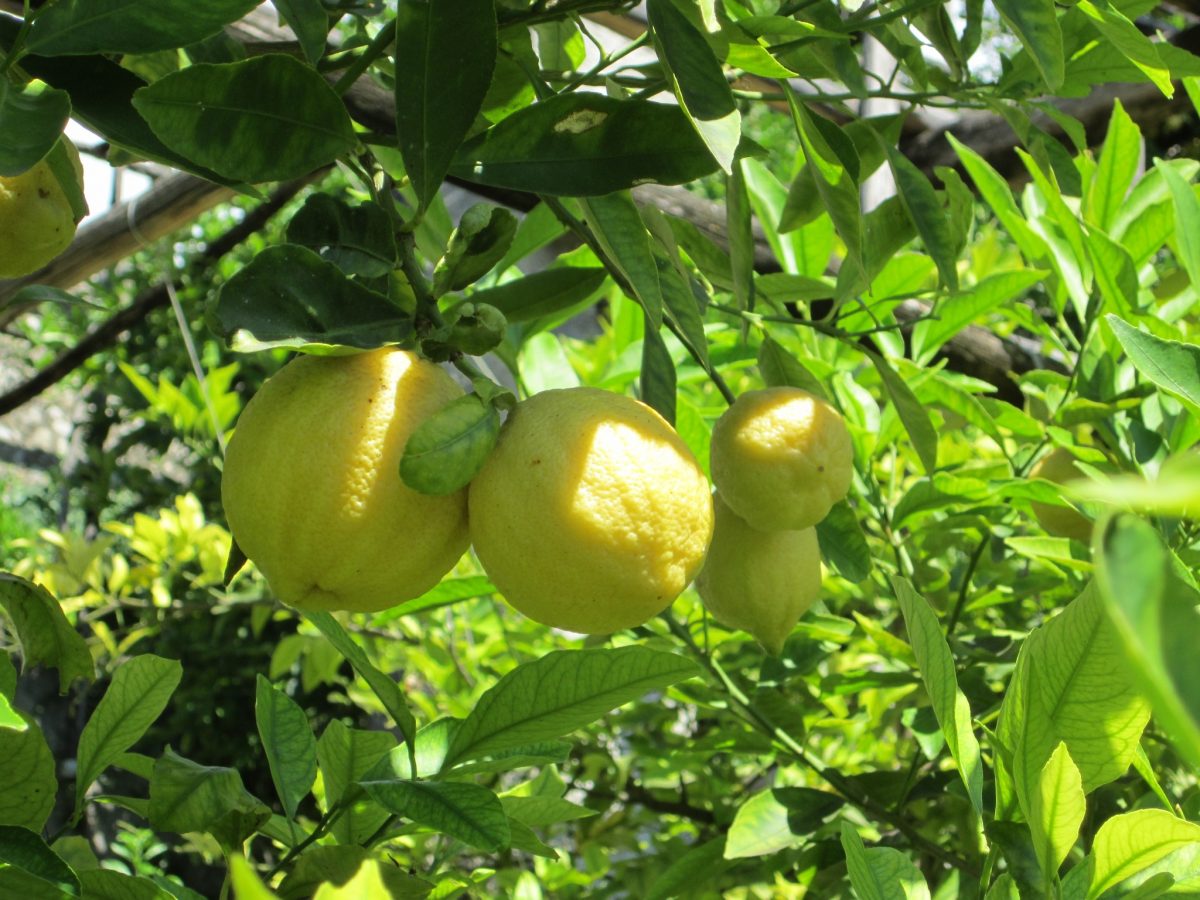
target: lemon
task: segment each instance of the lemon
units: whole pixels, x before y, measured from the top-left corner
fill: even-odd
[[[75,234],[76,224],[71,203],[47,161],[43,159],[24,173],[11,177],[0,177],[0,278],[16,278],[39,270],[69,246]],[[74,164],[78,175],[82,180],[82,169],[75,146],[64,139],[64,145]]]
[[[1045,532],[1055,536],[1070,538],[1087,543],[1091,540],[1093,523],[1074,508],[1036,502],[1030,502],[1035,516]],[[1040,478],[1058,484],[1085,477],[1074,465],[1075,457],[1065,448],[1057,447],[1037,462],[1028,474],[1032,478]]]
[[[817,525],[848,492],[853,470],[853,449],[849,432],[840,414],[828,403],[803,390],[789,387],[776,387],[742,393],[714,425],[710,460],[713,482],[731,509],[753,526],[763,531],[798,530]]]
[[[304,610],[377,611],[418,596],[436,584],[463,554],[468,544],[465,490],[446,496],[425,496],[407,487],[399,477],[399,462],[410,434],[424,420],[463,392],[442,369],[405,351],[386,349],[338,357],[304,356],[293,361],[266,382],[243,411],[227,451],[222,487],[223,504],[232,533],[243,552],[258,565],[279,600]]]
[[[665,609],[687,586],[701,566],[713,528],[712,502],[706,477],[682,440],[654,410],[636,400],[595,388],[548,390],[520,403],[509,418],[492,453],[469,489],[470,531],[475,550],[489,577],[512,606],[542,624],[580,633],[605,634],[641,624]]]
[[[708,611],[723,625],[748,632],[771,654],[778,655],[794,626],[819,596],[821,588],[821,557],[815,528],[764,532],[750,526],[729,507],[718,492],[715,503],[715,529],[707,559],[695,585]]]

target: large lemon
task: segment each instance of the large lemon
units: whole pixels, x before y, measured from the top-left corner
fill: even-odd
[[[0,278],[15,278],[37,271],[66,249],[74,237],[76,225],[71,202],[45,159],[23,173],[12,177],[0,177]],[[82,172],[77,151],[69,141],[63,142],[81,180]]]
[[[419,595],[435,585],[460,557],[468,545],[465,490],[446,496],[425,496],[407,487],[399,476],[399,462],[410,434],[425,419],[463,393],[448,373],[406,351],[386,349],[340,357],[304,356],[293,361],[266,382],[243,411],[227,451],[222,487],[223,504],[232,533],[243,552],[259,566],[279,600],[304,610],[377,611]]]
[[[1046,532],[1054,536],[1070,538],[1087,543],[1091,540],[1093,523],[1072,507],[1054,505],[1034,501],[1031,505],[1036,518]],[[1058,484],[1086,477],[1074,465],[1075,458],[1066,448],[1056,447],[1037,462],[1028,474],[1032,478],[1040,478]]]
[[[715,504],[715,529],[706,562],[695,584],[707,609],[722,625],[750,632],[772,655],[778,655],[795,624],[817,599],[821,588],[821,557],[815,528],[767,532],[753,528],[729,508],[718,492]]]
[[[490,578],[513,607],[542,624],[582,633],[604,634],[641,624],[665,609],[687,586],[701,566],[713,529],[712,501],[706,477],[681,439],[654,410],[635,400],[593,387],[544,391],[521,403],[510,416],[492,453],[469,489],[470,530],[475,550]]]
[[[853,449],[849,433],[840,414],[828,403],[803,390],[786,386],[744,392],[714,424],[710,460],[713,483],[731,509],[753,526],[764,531],[804,529],[818,524],[848,491],[853,471]]]

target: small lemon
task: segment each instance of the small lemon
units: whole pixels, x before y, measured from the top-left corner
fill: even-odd
[[[0,278],[20,277],[41,269],[70,245],[76,230],[76,224],[71,203],[47,161],[43,159],[24,173],[11,177],[0,177]],[[75,146],[64,139],[64,144],[75,166],[78,177],[82,180],[82,169]]]
[[[1087,543],[1091,540],[1093,523],[1074,508],[1033,501],[1031,505],[1036,519],[1045,531],[1054,536],[1070,538]],[[1085,477],[1074,465],[1075,458],[1066,448],[1057,447],[1041,458],[1030,471],[1029,477],[1042,479],[1058,484]]]
[[[715,503],[715,528],[707,559],[695,585],[709,613],[723,625],[749,632],[771,654],[778,655],[793,627],[818,598],[821,590],[821,557],[815,528],[762,532],[752,527],[730,509],[718,492]]]
[[[714,425],[711,446],[711,467],[713,483],[731,509],[753,526],[763,531],[804,529],[818,524],[848,492],[853,470],[853,450],[850,435],[840,414],[828,403],[805,391],[788,386],[743,392]]]
[[[469,489],[470,531],[475,550],[489,577],[512,606],[536,622],[580,633],[606,634],[643,623],[668,607],[699,571],[713,529],[713,510],[707,479],[683,441],[655,411],[636,400],[592,387],[544,391],[519,404],[510,416],[491,455]]]
[[[407,487],[399,476],[399,462],[410,434],[428,417],[463,393],[450,376],[438,367],[405,351],[386,349],[337,357],[303,356],[292,361],[265,383],[243,411],[227,450],[222,486],[223,505],[233,536],[244,553],[257,564],[280,600],[303,610],[377,611],[418,596],[434,586],[462,555],[468,545],[465,490],[447,496],[426,496]]]

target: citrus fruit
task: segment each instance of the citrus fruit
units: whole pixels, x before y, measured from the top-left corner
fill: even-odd
[[[434,497],[418,493],[401,482],[398,465],[409,436],[421,422],[463,393],[450,376],[438,367],[405,351],[385,349],[339,357],[300,356],[269,379],[244,409],[227,450],[222,486],[223,504],[233,537],[249,559],[255,562],[281,601],[305,610],[378,611],[426,592],[453,566],[467,547],[466,492]]]
[[[24,173],[10,177],[0,177],[0,278],[20,277],[42,268],[69,246],[75,234],[76,224],[71,203],[47,161],[43,159]],[[75,166],[78,177],[82,180],[82,170],[77,151],[71,142],[64,140],[64,145]]]
[[[659,414],[636,400],[595,388],[547,390],[519,404],[505,424],[496,446],[469,489],[470,531],[475,550],[489,577],[512,606],[541,624],[581,633],[604,634],[641,624],[665,609],[691,581],[702,563],[713,528],[712,502],[706,477],[685,444]]]
[[[696,587],[706,608],[723,625],[749,632],[771,654],[778,655],[795,624],[817,599],[821,588],[821,557],[815,528],[763,532],[749,525],[728,506],[718,492],[715,502],[715,528],[707,559],[696,581]]]
[[[1072,507],[1060,506],[1034,501],[1031,505],[1035,516],[1042,528],[1051,535],[1075,539],[1086,543],[1091,541],[1093,523]],[[1065,448],[1057,447],[1037,461],[1028,477],[1043,479],[1057,484],[1085,477],[1074,465],[1075,457]]]
[[[850,435],[840,414],[830,404],[805,391],[787,386],[744,392],[714,424],[711,446],[711,467],[713,483],[731,509],[754,527],[764,531],[797,530],[817,525],[848,492],[853,470],[853,450]]]

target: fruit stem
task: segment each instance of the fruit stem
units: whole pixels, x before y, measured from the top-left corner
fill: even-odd
[[[821,764],[793,737],[756,706],[743,690],[723,668],[697,645],[686,627],[676,621],[668,610],[660,615],[671,630],[685,645],[701,665],[711,673],[740,708],[739,717],[773,739],[800,762],[810,768],[849,802],[877,821],[887,823],[905,835],[915,848],[973,877],[979,877],[979,868],[970,861],[928,839],[903,817],[874,802],[849,780]]]

